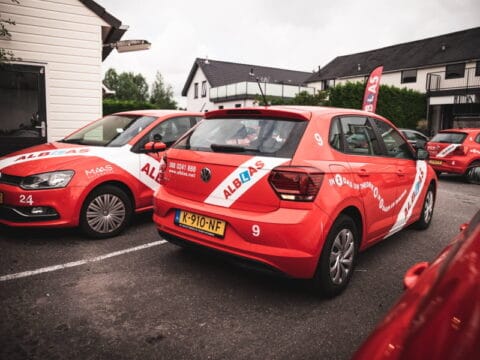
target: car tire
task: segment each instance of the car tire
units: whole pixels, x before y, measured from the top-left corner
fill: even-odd
[[[473,161],[468,167],[466,172],[465,173],[465,179],[468,183],[475,184],[480,184],[480,161]]]
[[[433,215],[434,208],[435,202],[435,194],[433,185],[430,185],[425,196],[422,207],[421,214],[419,220],[415,224],[415,228],[419,230],[424,230],[428,228],[431,222]]]
[[[349,216],[342,214],[336,220],[331,228],[325,241],[314,278],[312,280],[315,291],[328,298],[339,295],[347,286],[352,276],[358,251],[359,237],[357,227],[353,219]]]
[[[131,219],[133,211],[131,201],[124,191],[115,186],[109,185],[104,185],[93,190],[87,197],[82,207],[80,217],[80,226],[83,232],[88,236],[94,238],[104,238],[113,237],[121,233],[128,225]]]

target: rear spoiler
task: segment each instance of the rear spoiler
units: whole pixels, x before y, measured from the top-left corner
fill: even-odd
[[[280,118],[292,119],[296,120],[307,121],[311,119],[312,113],[309,111],[304,111],[296,109],[274,109],[266,107],[260,107],[258,108],[226,109],[210,111],[203,116],[207,119],[229,117],[257,117]]]

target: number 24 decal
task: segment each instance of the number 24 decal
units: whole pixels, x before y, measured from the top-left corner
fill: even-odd
[[[23,195],[23,194],[19,196],[19,202],[23,204],[33,205],[34,202],[33,199],[32,195]]]

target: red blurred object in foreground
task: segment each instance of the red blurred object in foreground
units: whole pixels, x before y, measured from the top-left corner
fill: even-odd
[[[407,273],[404,280],[407,290],[399,301],[353,357],[355,360],[366,359],[480,359],[480,211],[478,211],[468,226],[462,225],[460,234],[441,253],[429,267],[422,263],[414,265]]]

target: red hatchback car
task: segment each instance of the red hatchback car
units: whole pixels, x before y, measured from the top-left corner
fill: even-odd
[[[421,148],[415,152],[400,132],[387,120],[374,114],[356,110],[316,107],[267,107],[209,111],[205,119],[170,148],[164,157],[162,185],[154,196],[154,220],[162,237],[174,243],[185,245],[200,245],[295,278],[313,278],[315,286],[327,296],[334,296],[344,289],[352,274],[357,252],[414,223],[425,229],[432,219],[437,181],[435,174],[425,160],[429,154]]]
[[[202,114],[185,112],[174,110],[145,110],[125,112],[109,115],[91,123],[62,140],[25,149],[0,158],[0,224],[16,227],[73,227],[79,225],[86,234],[92,237],[103,238],[117,235],[127,226],[133,212],[141,212],[152,208],[153,193],[159,185],[158,175],[161,156],[146,145],[161,139],[166,145],[170,145],[201,119]]]
[[[385,318],[354,356],[355,360],[371,360],[430,359],[434,360],[453,359],[480,359],[480,210],[467,225],[462,226],[463,230],[448,247],[446,247],[432,264],[422,263],[415,265],[406,273],[404,281],[407,290]]]
[[[442,130],[429,141],[426,147],[430,155],[429,163],[437,173],[443,172],[464,175],[468,180],[470,175],[469,171],[473,172],[475,168],[480,167],[480,129],[470,128],[472,129],[456,129]]]

